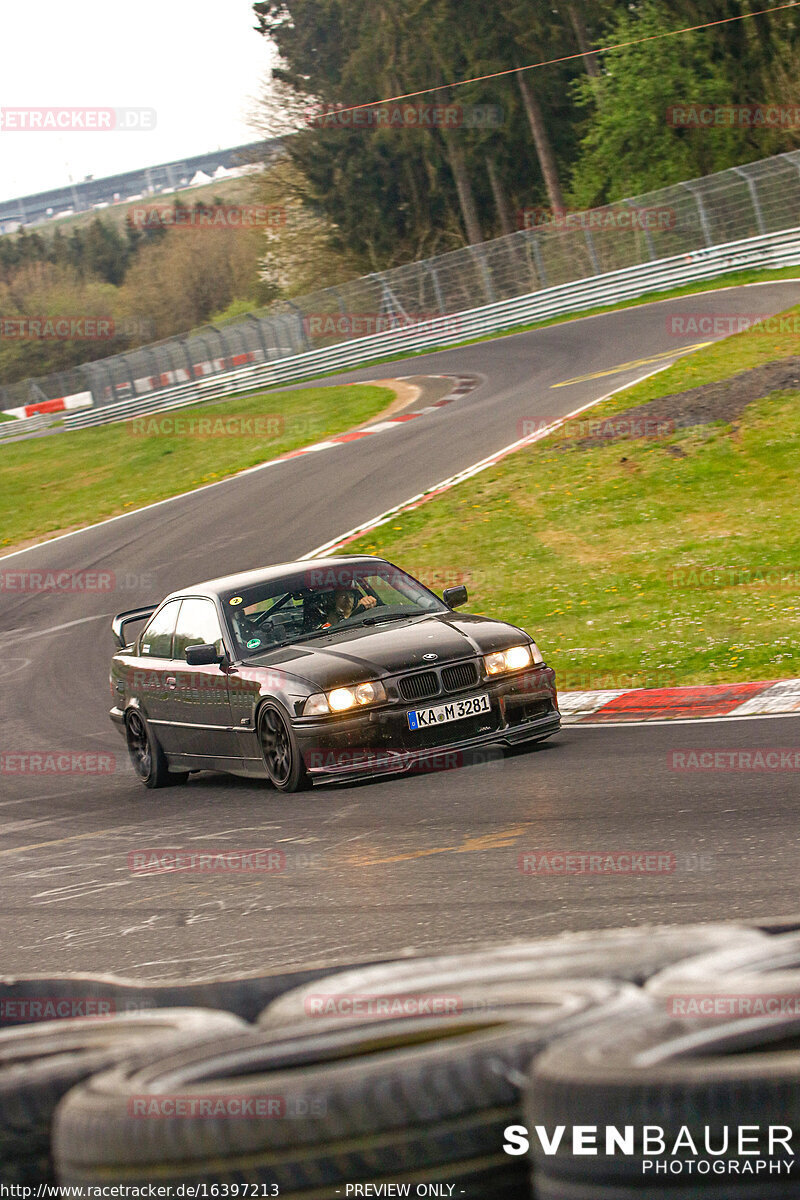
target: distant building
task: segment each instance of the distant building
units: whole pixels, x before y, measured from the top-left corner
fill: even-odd
[[[143,196],[172,191],[185,186],[195,177],[205,175],[210,180],[243,174],[275,153],[281,139],[269,140],[214,152],[101,179],[88,178],[83,181],[46,192],[0,202],[0,234],[16,232],[22,225],[33,225],[61,215],[90,211],[95,208]]]

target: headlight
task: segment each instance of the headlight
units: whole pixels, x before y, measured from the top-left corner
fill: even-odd
[[[544,660],[535,644],[513,647],[501,652],[492,653],[483,657],[487,675],[495,675],[520,670],[534,663],[540,663]]]
[[[303,711],[303,716],[314,716],[326,714],[344,712],[354,708],[382,702],[386,700],[385,690],[381,682],[370,682],[348,687],[341,687],[325,694],[320,693],[311,697],[306,701]]]

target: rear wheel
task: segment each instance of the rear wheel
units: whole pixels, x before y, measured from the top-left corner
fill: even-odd
[[[277,791],[289,793],[302,790],[311,784],[292,729],[286,717],[275,705],[267,704],[261,710],[259,717],[259,741],[268,778]]]
[[[126,737],[129,755],[137,778],[149,789],[161,788],[185,782],[188,778],[188,772],[170,773],[165,755],[155,736],[150,730],[143,715],[135,709],[131,709],[126,716]]]

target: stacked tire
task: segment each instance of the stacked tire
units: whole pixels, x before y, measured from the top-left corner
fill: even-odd
[[[4,1182],[49,1182],[96,1187],[259,1184],[259,1194],[314,1200],[356,1195],[416,1194],[417,1184],[468,1200],[623,1200],[642,1196],[657,1200],[760,1200],[800,1195],[791,1135],[800,1135],[800,935],[721,924],[603,931],[486,948],[473,953],[365,964],[334,972],[328,967],[186,984],[146,984],[100,976],[0,981],[1,1012],[20,1015],[22,997],[108,999],[138,1013],[24,1025],[0,1031],[0,1175]],[[780,1174],[753,1174],[751,1144],[738,1145],[738,1127],[775,1128]],[[173,1008],[176,1002],[210,1007]]]
[[[524,1096],[525,1126],[563,1132],[557,1147],[549,1136],[532,1138],[534,1189],[539,1200],[690,1200],[757,1200],[800,1196],[800,1165],[796,1150],[800,1132],[800,936],[794,933],[744,947],[737,946],[677,963],[650,979],[644,991],[650,1003],[630,1022],[613,1018],[548,1050],[533,1062]],[[628,1153],[621,1153],[619,1140],[605,1141],[608,1127],[634,1135]],[[600,1134],[586,1139],[586,1126]]]

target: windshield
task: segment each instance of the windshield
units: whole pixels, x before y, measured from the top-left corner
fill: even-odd
[[[220,597],[239,654],[244,659],[301,640],[311,640],[329,635],[334,631],[422,615],[449,611],[440,599],[412,577],[388,563],[320,567],[310,563],[304,570]]]

